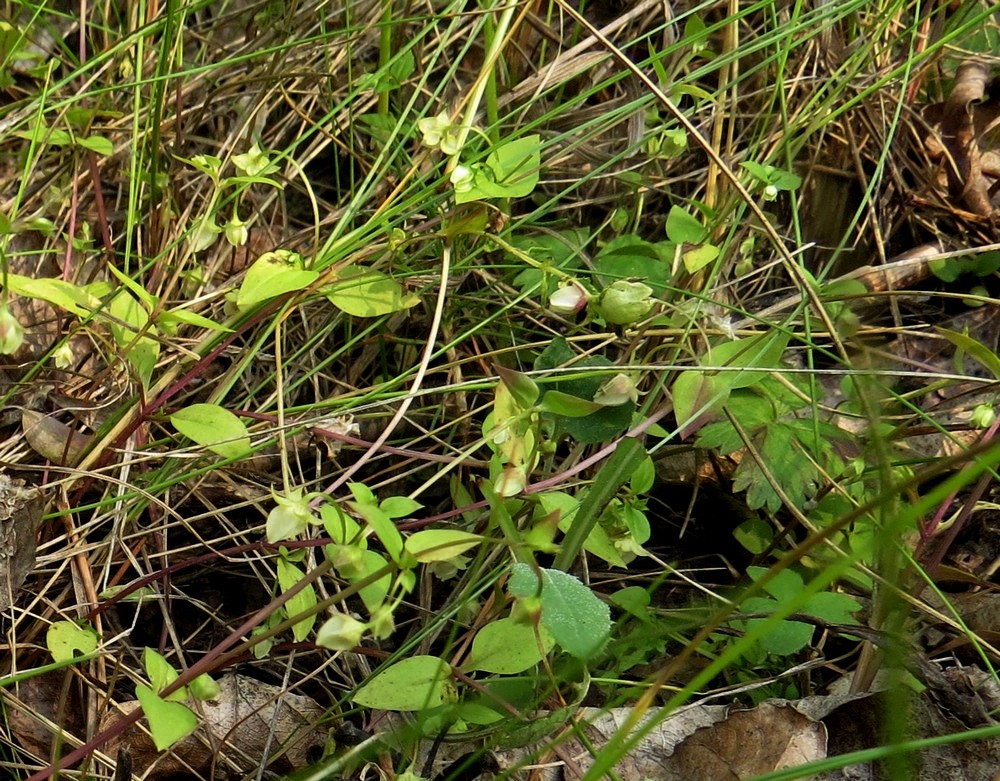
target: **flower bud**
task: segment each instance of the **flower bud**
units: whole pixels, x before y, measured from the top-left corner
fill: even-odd
[[[320,646],[342,651],[350,651],[359,645],[367,625],[349,615],[342,613],[336,613],[321,625],[317,633],[316,643]]]
[[[619,280],[604,289],[597,301],[597,309],[599,314],[608,323],[619,325],[625,325],[634,323],[646,315],[653,308],[652,288],[642,283],[623,280]]]
[[[552,312],[562,315],[572,315],[582,310],[587,304],[589,298],[585,289],[575,281],[571,281],[551,294],[549,298],[549,307]]]
[[[0,309],[0,353],[7,355],[12,355],[18,350],[24,341],[25,335],[24,329],[17,319],[9,310],[5,303]]]
[[[602,385],[594,396],[593,401],[604,406],[618,406],[629,401],[636,402],[639,394],[634,381],[627,375],[623,373],[618,373]]]

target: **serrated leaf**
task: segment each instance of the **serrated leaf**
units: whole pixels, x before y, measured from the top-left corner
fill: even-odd
[[[152,691],[149,687],[139,684],[136,688],[136,694],[149,724],[154,743],[158,751],[164,751],[194,732],[198,724],[197,716],[187,707],[181,703],[164,700]]]
[[[59,662],[71,659],[78,654],[86,655],[94,652],[97,648],[99,639],[97,633],[92,627],[79,625],[70,621],[55,621],[48,629],[46,633],[46,645],[54,661]]]
[[[458,530],[440,529],[417,531],[407,538],[405,548],[420,563],[451,560],[482,542],[483,538],[479,535]]]
[[[245,311],[262,302],[281,295],[305,289],[315,281],[319,275],[315,270],[301,268],[301,257],[285,250],[264,253],[248,269],[236,297],[236,303],[239,311]]]
[[[502,618],[484,625],[475,636],[467,665],[467,669],[499,674],[513,675],[528,670],[534,666],[541,660],[543,651],[547,654],[553,647],[554,641],[544,630],[537,638],[534,627],[510,618]]]
[[[401,285],[389,276],[377,271],[355,267],[342,272],[337,283],[325,288],[323,293],[331,303],[348,314],[359,317],[375,317],[409,309],[420,301],[416,294],[405,294]]]
[[[215,404],[202,403],[191,405],[178,411],[170,416],[171,423],[179,432],[196,443],[226,458],[239,458],[251,452],[250,440],[245,424],[233,413]]]
[[[356,704],[381,710],[398,711],[420,711],[443,705],[449,698],[451,667],[444,660],[433,656],[419,655],[404,659],[386,668],[368,680],[352,698]]]
[[[594,655],[603,647],[608,637],[610,628],[610,609],[594,593],[575,577],[561,570],[541,569],[542,581],[541,585],[542,625],[562,648],[575,657],[585,659]],[[536,571],[527,564],[519,563],[514,565],[509,583],[510,593],[523,598],[534,596],[539,588]]]

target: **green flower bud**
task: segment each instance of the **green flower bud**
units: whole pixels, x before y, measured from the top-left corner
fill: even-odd
[[[0,309],[0,353],[7,355],[13,355],[24,342],[25,334],[24,328],[9,310],[5,303]]]
[[[620,280],[613,283],[603,290],[596,303],[598,314],[609,324],[624,325],[635,323],[646,315],[653,308],[652,288],[642,283]]]

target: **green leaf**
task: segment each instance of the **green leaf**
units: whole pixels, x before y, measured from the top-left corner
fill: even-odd
[[[494,365],[495,370],[503,383],[509,391],[517,406],[523,410],[530,409],[538,399],[540,392],[539,386],[526,374],[498,365]]]
[[[160,350],[160,343],[152,337],[157,334],[155,327],[149,324],[149,314],[138,299],[125,289],[120,289],[107,306],[108,311],[116,320],[109,323],[109,327],[118,345],[127,351],[126,358],[135,369],[145,387],[149,386],[151,378]],[[116,321],[121,321],[131,328],[125,326]]]
[[[685,269],[689,274],[693,274],[714,261],[720,255],[720,249],[714,245],[710,244],[703,244],[682,253],[682,259]]]
[[[368,523],[372,528],[380,541],[394,561],[398,563],[400,555],[403,550],[403,539],[396,526],[389,516],[376,505],[365,502],[349,503]]]
[[[688,370],[681,373],[674,382],[671,392],[676,420],[683,436],[688,436],[717,414],[725,403],[729,394],[729,389],[720,382],[716,376],[711,376],[702,371]]]
[[[393,496],[385,499],[379,505],[380,509],[390,518],[405,518],[414,515],[418,510],[422,509],[423,505],[408,497],[402,496]]]
[[[233,329],[218,323],[208,318],[190,311],[182,309],[172,309],[160,312],[157,318],[157,323],[163,325],[168,326],[174,323],[181,323],[216,331],[227,332],[232,332]]]
[[[234,414],[218,405],[205,403],[200,403],[183,408],[170,416],[171,423],[179,432],[198,444],[225,458],[239,458],[251,452],[250,439],[245,424]]]
[[[790,334],[773,330],[762,335],[721,343],[710,348],[704,360],[709,366],[718,366],[748,368],[765,368],[769,371],[730,371],[720,372],[720,387],[724,385],[731,389],[745,388],[758,384],[768,377],[769,372],[780,367],[781,360],[790,339]]]
[[[154,743],[158,751],[164,751],[196,730],[198,723],[197,716],[186,706],[180,703],[167,701],[161,698],[148,687],[140,684],[136,686],[136,694],[149,724]]]
[[[194,698],[200,701],[209,701],[216,700],[219,696],[221,690],[219,685],[209,674],[203,674],[198,676],[186,686]]]
[[[422,711],[439,706],[453,699],[453,685],[450,680],[452,668],[444,660],[434,656],[419,655],[404,659],[386,668],[368,680],[352,698],[355,703],[364,707],[393,711]]]
[[[236,303],[239,310],[243,312],[262,302],[278,296],[305,289],[319,277],[318,271],[303,268],[301,256],[283,249],[262,254],[248,269],[236,297]]]
[[[164,657],[152,648],[146,647],[143,653],[143,664],[154,691],[158,693],[162,691],[179,677],[178,673]],[[166,698],[173,701],[182,701],[187,697],[185,688],[181,687]]]
[[[765,591],[779,602],[792,599],[804,589],[802,577],[792,570],[784,569],[777,573],[765,586]],[[751,566],[746,569],[748,574],[755,582],[769,570],[758,566]]]
[[[100,300],[78,285],[57,278],[41,278],[35,279],[17,274],[9,273],[7,279],[11,292],[27,297],[41,299],[81,317],[86,317],[101,306]]]
[[[803,612],[831,623],[851,625],[859,623],[853,614],[863,608],[858,601],[846,594],[834,592],[821,592],[811,596],[802,611]]]
[[[537,637],[534,627],[514,620],[508,617],[495,620],[483,626],[475,636],[467,665],[467,669],[499,674],[513,675],[527,670],[533,667],[542,659],[543,653],[547,654],[554,645],[554,640],[544,630]]]
[[[87,136],[85,137],[77,137],[77,142],[81,147],[105,156],[109,156],[113,154],[114,150],[113,144],[109,139],[99,136]]]
[[[487,158],[485,166],[476,168],[472,186],[469,190],[455,191],[455,202],[459,204],[490,198],[513,198],[527,196],[534,190],[539,180],[540,160],[540,135],[534,134],[502,144],[494,149]]]
[[[573,523],[562,542],[561,549],[554,562],[556,569],[568,570],[575,560],[589,535],[597,523],[602,512],[646,456],[644,445],[638,439],[627,437],[620,441],[615,450],[599,470],[594,483],[587,492],[573,519]]]
[[[629,586],[611,594],[609,598],[612,603],[633,616],[644,622],[650,622],[651,618],[648,608],[651,601],[649,593],[646,589],[639,586]]]
[[[611,408],[598,405],[600,409],[589,415],[574,417],[556,414],[556,418],[562,431],[568,434],[581,443],[587,444],[605,442],[619,435],[630,425],[635,405],[631,401]],[[582,377],[575,373],[548,384],[549,390],[544,394],[540,403],[544,407],[549,394],[556,390],[585,401],[591,401],[612,371],[602,376]],[[540,371],[552,371],[572,361],[576,356],[563,338],[557,338],[551,342],[535,361],[534,368]],[[600,356],[592,356],[573,362],[574,368],[613,368],[614,364]],[[558,396],[553,401],[554,406],[573,403]]]
[[[697,218],[691,215],[675,204],[669,211],[666,222],[666,234],[670,241],[679,244],[687,243],[692,244],[701,244],[708,235],[708,231]]]
[[[539,179],[540,159],[540,135],[532,134],[500,145],[487,157],[487,164],[494,172],[496,184],[503,189],[503,197],[523,197],[529,195],[534,189]]]
[[[659,294],[664,293],[671,278],[671,260],[663,254],[670,247],[654,244],[631,234],[613,239],[598,252],[593,261],[595,269],[601,277],[602,286],[607,286],[616,281],[632,278],[641,279],[646,282]]]
[[[584,417],[599,412],[604,409],[604,405],[556,390],[548,390],[537,407],[542,411],[569,418],[575,418]]]
[[[733,531],[733,535],[744,548],[755,555],[762,553],[769,547],[773,539],[773,529],[764,519],[754,517],[743,522]]]
[[[766,634],[758,640],[758,644],[765,652],[780,656],[788,656],[799,652],[810,642],[815,628],[810,625],[797,621],[785,620],[770,628]],[[779,604],[773,600],[760,597],[756,597],[745,600],[740,609],[749,613],[773,613]],[[752,631],[770,619],[764,618],[746,620],[747,630]]]
[[[992,374],[996,379],[1000,379],[1000,357],[992,350],[977,340],[973,339],[966,334],[944,328],[938,327],[934,329],[956,347],[978,362]]]
[[[540,569],[542,580],[540,587],[535,569],[528,564],[518,563],[513,567],[509,585],[510,593],[519,598],[530,598],[540,591],[542,609],[541,624],[552,636],[557,644],[573,656],[583,659],[590,658],[603,648],[610,631],[610,609],[594,593],[575,577],[561,570]]]
[[[316,606],[317,599],[314,587],[310,584],[285,603],[284,608],[290,618],[310,610]],[[278,583],[282,593],[289,590],[304,577],[304,573],[297,567],[282,557],[277,560]],[[294,623],[292,630],[295,641],[302,642],[309,636],[318,616],[314,613]]]
[[[338,282],[325,288],[323,293],[331,303],[348,314],[358,317],[375,317],[409,309],[420,301],[416,294],[405,294],[401,285],[389,276],[374,270],[352,267],[341,273]]]
[[[451,560],[482,542],[483,538],[479,535],[458,530],[442,529],[435,529],[415,532],[406,539],[405,548],[421,563]]]
[[[59,662],[68,660],[79,654],[86,655],[94,652],[97,648],[99,639],[96,631],[91,626],[81,626],[74,622],[68,621],[55,621],[48,629],[46,633],[46,645],[51,654],[54,661]]]
[[[630,488],[634,494],[641,495],[650,491],[653,486],[656,474],[655,467],[651,457],[647,455],[643,461],[639,464],[633,472],[630,478],[629,483]]]
[[[391,575],[387,571],[384,576],[361,588],[358,593],[363,603],[370,614],[384,603],[392,583]],[[343,574],[345,578],[352,583],[362,581],[377,572],[387,570],[388,563],[382,555],[375,551],[366,549],[361,552],[356,574],[352,575]]]

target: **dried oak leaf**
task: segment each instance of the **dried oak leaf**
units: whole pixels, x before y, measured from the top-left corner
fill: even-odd
[[[112,754],[120,747],[127,747],[131,756],[134,772],[151,781],[169,778],[174,774],[193,773],[213,777],[244,773],[266,764],[275,772],[286,773],[308,766],[321,755],[327,736],[320,724],[326,711],[312,698],[287,692],[282,689],[245,676],[231,674],[218,679],[220,693],[215,700],[200,703],[200,729],[193,735],[184,739],[162,754],[157,751],[150,736],[143,727],[134,724],[108,744],[107,751]],[[118,706],[118,710],[105,717],[101,725],[102,732],[140,707],[138,701],[128,701]]]
[[[13,602],[16,593],[35,564],[36,538],[42,519],[43,498],[38,490],[26,488],[23,481],[0,474],[0,611],[6,610]]]

